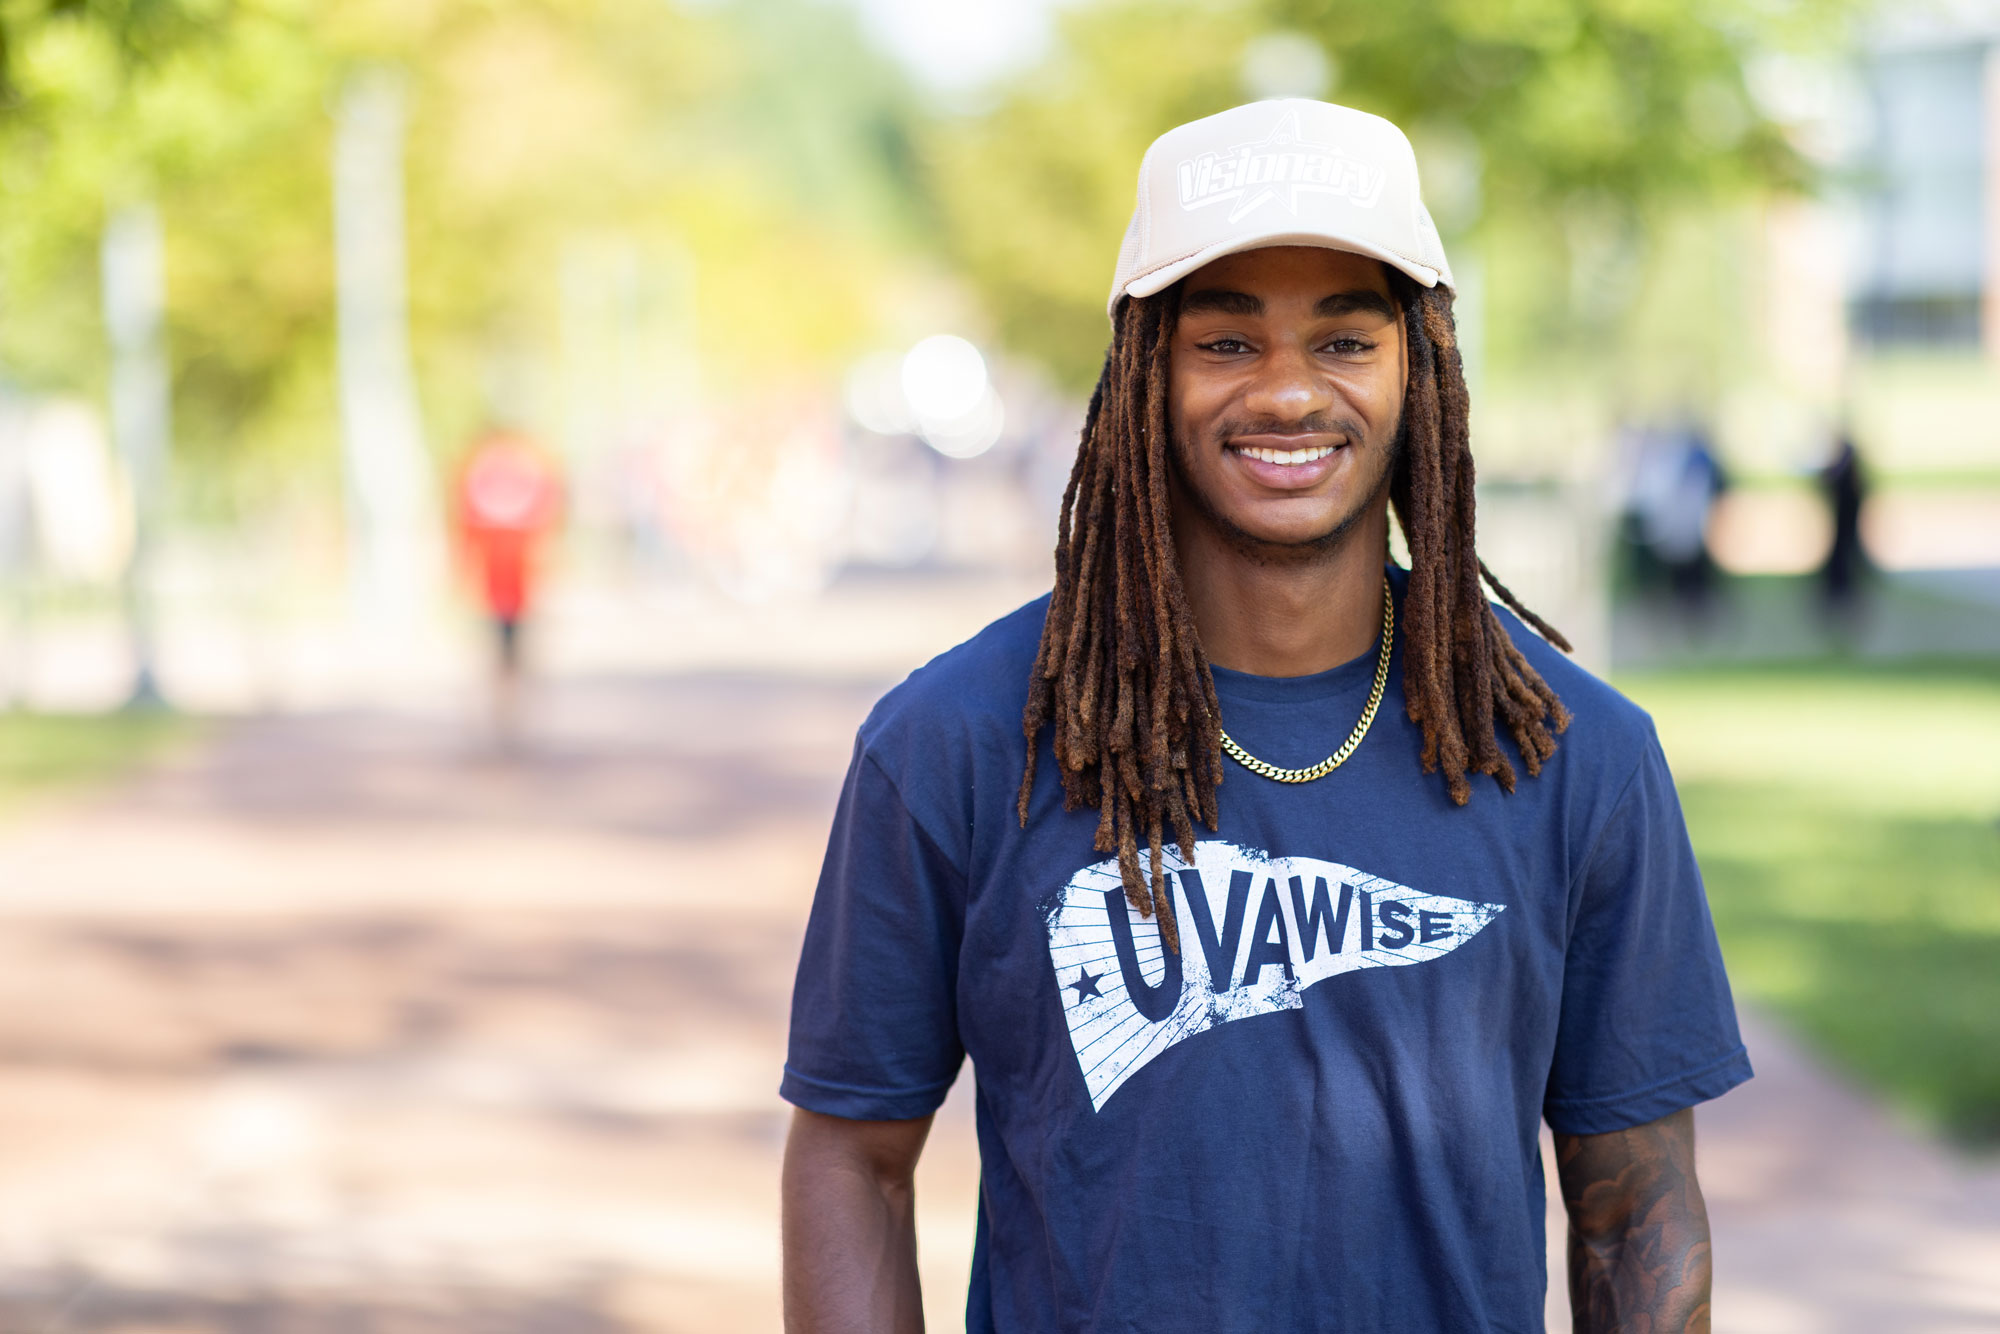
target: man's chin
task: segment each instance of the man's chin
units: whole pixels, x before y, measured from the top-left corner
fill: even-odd
[[[1338,514],[1317,516],[1311,520],[1275,522],[1261,516],[1212,515],[1222,536],[1237,550],[1268,563],[1308,562],[1325,558],[1339,551],[1360,527],[1366,506]]]

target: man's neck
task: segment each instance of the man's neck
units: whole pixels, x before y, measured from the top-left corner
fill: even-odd
[[[1176,538],[1184,587],[1210,664],[1261,676],[1294,677],[1332,669],[1371,650],[1382,622],[1382,570],[1387,534],[1386,506],[1377,505],[1363,515],[1332,549],[1307,553],[1274,553],[1265,557],[1246,551],[1216,530],[1206,517],[1176,507]]]

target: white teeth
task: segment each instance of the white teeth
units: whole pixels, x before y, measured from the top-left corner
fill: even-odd
[[[1336,448],[1331,446],[1291,451],[1282,451],[1265,448],[1250,448],[1231,446],[1239,454],[1262,461],[1283,466],[1297,466],[1330,456]]]

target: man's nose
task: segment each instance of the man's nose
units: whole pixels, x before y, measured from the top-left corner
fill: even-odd
[[[1300,421],[1326,410],[1332,402],[1331,388],[1307,348],[1297,345],[1284,345],[1270,351],[1244,403],[1250,411],[1284,422]]]

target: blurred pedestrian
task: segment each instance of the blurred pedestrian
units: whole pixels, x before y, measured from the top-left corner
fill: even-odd
[[[967,1331],[1196,1330],[1217,1334],[1333,1329],[1457,1334],[1543,1328],[1545,1199],[1536,1132],[1552,1126],[1569,1221],[1577,1330],[1705,1329],[1710,1288],[1709,1229],[1694,1169],[1692,1108],[1751,1075],[1671,776],[1646,715],[1564,656],[1565,640],[1495,579],[1476,555],[1473,469],[1449,264],[1418,193],[1414,151],[1393,124],[1347,108],[1291,98],[1243,106],[1170,131],[1149,149],[1109,301],[1111,340],[1057,527],[1054,589],[913,674],[878,705],[859,733],[801,952],[782,1093],[797,1106],[783,1169],[786,1328],[799,1331],[920,1328],[913,1172],[933,1116],[969,1055],[976,1069],[982,1184]],[[1408,539],[1410,569],[1389,562],[1390,508]]]
[[[1844,426],[1836,434],[1832,455],[1818,473],[1818,481],[1832,520],[1832,542],[1818,574],[1822,606],[1830,625],[1840,634],[1850,633],[1858,614],[1867,561],[1861,539],[1860,519],[1867,492],[1867,477],[1850,429]]]
[[[1690,414],[1668,430],[1646,433],[1634,474],[1629,505],[1636,537],[1645,552],[1645,565],[1657,570],[1676,609],[1696,629],[1707,625],[1712,610],[1718,575],[1707,542],[1708,525],[1716,504],[1730,485],[1705,428]]]
[[[494,429],[475,443],[460,471],[455,492],[455,529],[493,633],[491,716],[496,741],[505,750],[517,742],[525,628],[533,606],[537,567],[544,541],[558,523],[562,508],[562,485],[554,465],[529,440],[513,432]]]

